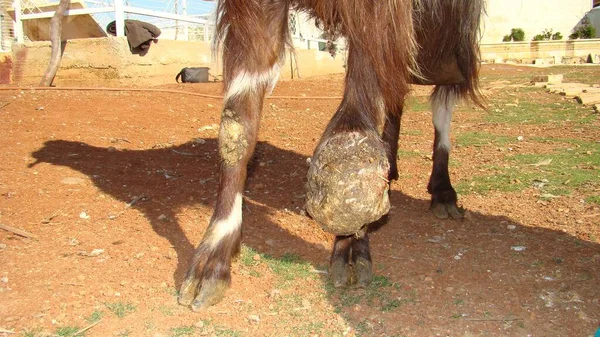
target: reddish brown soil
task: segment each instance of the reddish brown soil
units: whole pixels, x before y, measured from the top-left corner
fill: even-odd
[[[86,336],[177,336],[176,328],[206,320],[210,325],[196,328],[193,335],[224,335],[233,329],[241,336],[367,335],[386,336],[592,336],[600,321],[600,206],[583,202],[578,193],[542,202],[534,189],[511,193],[470,194],[459,197],[468,214],[464,221],[438,220],[428,212],[427,184],[431,163],[424,155],[400,159],[401,179],[392,185],[392,208],[388,223],[370,236],[376,273],[395,283],[388,295],[399,300],[400,307],[383,312],[379,306],[363,302],[344,307],[340,293],[326,294],[325,278],[312,277],[280,292],[284,295],[302,299],[301,309],[273,307],[274,275],[263,266],[259,278],[245,272],[239,261],[233,264],[233,284],[223,302],[198,314],[176,304],[174,292],[179,286],[188,261],[205,230],[215,202],[219,166],[216,140],[221,101],[186,95],[149,92],[52,91],[0,91],[0,224],[21,228],[36,237],[26,238],[0,230],[0,320],[0,327],[25,335],[29,332],[55,332],[58,326],[88,326],[86,319],[96,310],[105,313],[100,323],[87,331]],[[269,100],[265,103],[259,143],[247,185],[244,210],[244,245],[276,257],[286,253],[295,253],[319,269],[326,267],[333,238],[302,214],[307,161],[338,100]],[[480,118],[485,112],[463,104],[455,114],[454,128],[475,131],[486,128],[501,134],[564,138],[565,129],[539,127],[518,129],[497,125],[483,125]],[[401,147],[408,152],[430,153],[433,133],[428,112],[406,112]],[[341,96],[342,76],[280,82],[273,95],[306,96]],[[451,153],[462,164],[451,168],[453,183],[476,173],[471,163],[502,162],[504,154],[464,146]],[[166,88],[218,94],[221,84],[169,85]],[[106,308],[106,303],[132,303],[137,311],[119,319]],[[319,329],[299,329],[306,321],[319,322]],[[145,196],[131,207],[126,204],[139,196]],[[104,249],[98,256],[89,256],[94,249]],[[510,249],[515,246],[527,247],[523,252]],[[247,318],[251,315],[259,316],[259,323]],[[590,139],[600,140],[599,134],[587,135]],[[494,71],[514,72],[509,67]],[[502,89],[491,90],[491,94],[501,94]]]

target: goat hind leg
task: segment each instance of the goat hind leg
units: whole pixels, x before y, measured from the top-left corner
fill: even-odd
[[[433,164],[432,171],[428,185],[428,191],[431,195],[431,209],[435,216],[442,219],[450,217],[454,219],[459,219],[464,217],[464,211],[457,206],[457,195],[450,181],[448,165],[449,161],[450,143],[450,128],[452,116],[457,96],[455,89],[451,86],[436,86],[432,95],[431,100],[433,113],[432,117],[435,130],[434,144],[433,149]]]

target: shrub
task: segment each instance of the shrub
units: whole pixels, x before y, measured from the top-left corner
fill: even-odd
[[[518,41],[524,41],[525,37],[525,35],[524,31],[520,28],[512,28],[510,34],[503,37],[503,42]]]
[[[524,41],[525,39],[525,32],[520,28],[514,28],[512,29],[511,30],[511,35],[513,40],[516,41]]]
[[[562,40],[563,38],[562,34],[560,32],[556,32],[556,33],[552,35],[552,40]]]
[[[553,33],[553,29],[546,29],[540,34],[538,34],[534,36],[533,41],[542,41],[557,40],[561,40],[563,35],[559,32]]]
[[[596,34],[596,30],[595,27],[590,24],[590,22],[589,18],[585,17],[581,20],[580,25],[579,25],[574,29],[572,34],[568,37],[571,39],[590,39],[595,38]]]

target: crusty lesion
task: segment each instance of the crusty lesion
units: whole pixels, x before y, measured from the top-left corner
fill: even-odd
[[[243,158],[247,151],[248,145],[246,126],[240,122],[240,118],[233,110],[225,109],[222,114],[222,118],[220,126],[219,137],[219,152],[224,163],[228,166],[232,166],[238,163]]]

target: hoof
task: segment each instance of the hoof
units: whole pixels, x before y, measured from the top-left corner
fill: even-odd
[[[462,207],[458,207],[455,203],[446,203],[448,204],[434,202],[431,206],[431,210],[436,217],[440,219],[446,219],[451,218],[456,220],[464,218],[464,210]]]
[[[306,210],[322,227],[325,231],[337,235],[351,235],[357,233],[365,224],[372,223],[388,213],[390,207],[388,194],[389,186],[388,176],[390,168],[385,148],[378,136],[374,134],[365,135],[357,132],[349,132],[334,135],[320,144],[312,158],[308,174]]]

